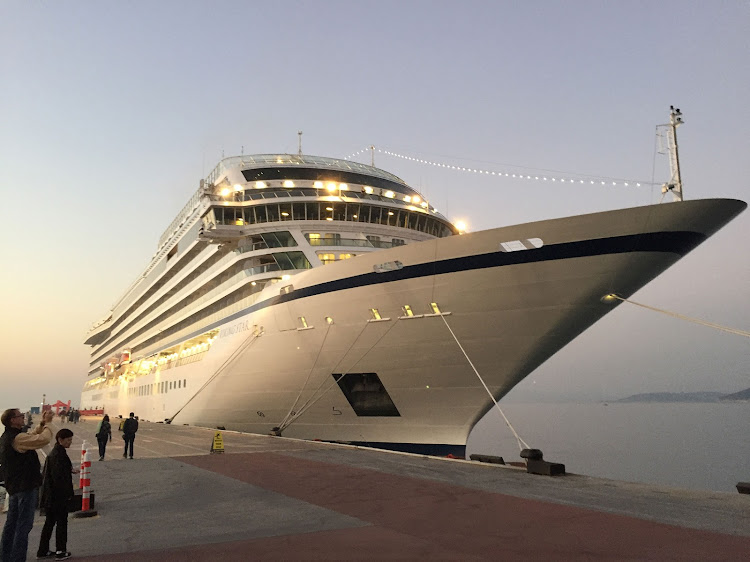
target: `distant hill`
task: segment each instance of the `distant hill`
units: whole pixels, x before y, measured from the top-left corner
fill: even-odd
[[[696,403],[717,402],[725,397],[725,393],[713,392],[673,393],[664,392],[658,393],[646,393],[633,395],[616,401],[618,403],[647,402],[663,403],[682,402]],[[749,390],[744,392],[750,392],[750,388]]]
[[[721,396],[720,399],[722,401],[745,401],[750,400],[750,388],[734,393],[726,395]]]

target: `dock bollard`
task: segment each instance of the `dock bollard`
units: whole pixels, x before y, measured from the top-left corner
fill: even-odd
[[[565,468],[564,464],[558,463],[553,463],[543,460],[543,454],[541,450],[537,449],[530,449],[528,448],[521,451],[520,456],[526,460],[527,468],[527,473],[534,474],[552,476],[565,475]]]
[[[97,511],[91,509],[90,502],[90,475],[91,465],[90,454],[87,450],[84,456],[84,460],[81,466],[81,489],[82,493],[81,506],[81,511],[75,512],[72,516],[79,518],[97,516]]]

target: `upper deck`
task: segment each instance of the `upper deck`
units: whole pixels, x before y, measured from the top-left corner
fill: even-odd
[[[306,242],[301,245],[329,245],[330,239],[340,241],[340,245],[360,246],[362,251],[455,234],[456,228],[420,194],[398,177],[381,169],[354,162],[324,157],[281,154],[231,156],[222,160],[204,180],[161,237],[157,250],[146,268],[101,321],[92,327],[86,338],[86,344],[96,345],[104,341],[120,318],[133,312],[135,305],[166,280],[162,277],[171,268],[173,277],[184,264],[180,259],[185,251],[197,252],[207,244],[235,243],[276,227],[277,223],[305,223],[304,228],[333,232],[322,236],[305,233]],[[324,264],[339,256],[327,253],[317,255]],[[380,240],[380,234],[396,236],[393,240]],[[284,224],[284,229],[293,228],[294,224]],[[309,258],[318,263],[313,252]],[[346,253],[347,258],[357,254]]]

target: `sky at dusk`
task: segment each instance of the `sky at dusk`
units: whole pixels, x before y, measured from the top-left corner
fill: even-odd
[[[390,156],[386,152],[464,167],[554,175],[577,174],[651,182],[668,179],[668,159],[656,154],[655,126],[668,121],[670,104],[682,109],[685,125],[678,130],[685,198],[749,198],[750,3],[743,1],[701,2],[466,2],[201,1],[41,2],[5,0],[0,5],[0,181],[3,234],[0,240],[0,408],[36,406],[42,398],[78,402],[88,366],[87,329],[103,316],[150,261],[162,233],[223,155],[297,151],[297,130],[302,130],[304,153],[343,158],[375,145],[375,165],[394,173],[419,190],[448,218],[465,220],[473,230],[659,202],[659,187],[562,185],[452,171]],[[506,399],[528,401],[615,399],[639,392],[737,391],[750,386],[750,340],[663,316],[623,304],[528,377]],[[637,301],[739,329],[750,330],[750,216],[747,212],[633,297]],[[354,158],[369,164],[369,151]]]

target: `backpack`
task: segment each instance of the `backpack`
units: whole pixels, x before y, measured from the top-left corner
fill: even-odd
[[[123,433],[126,435],[134,435],[138,430],[138,421],[133,418],[129,418],[124,421],[123,427]]]

